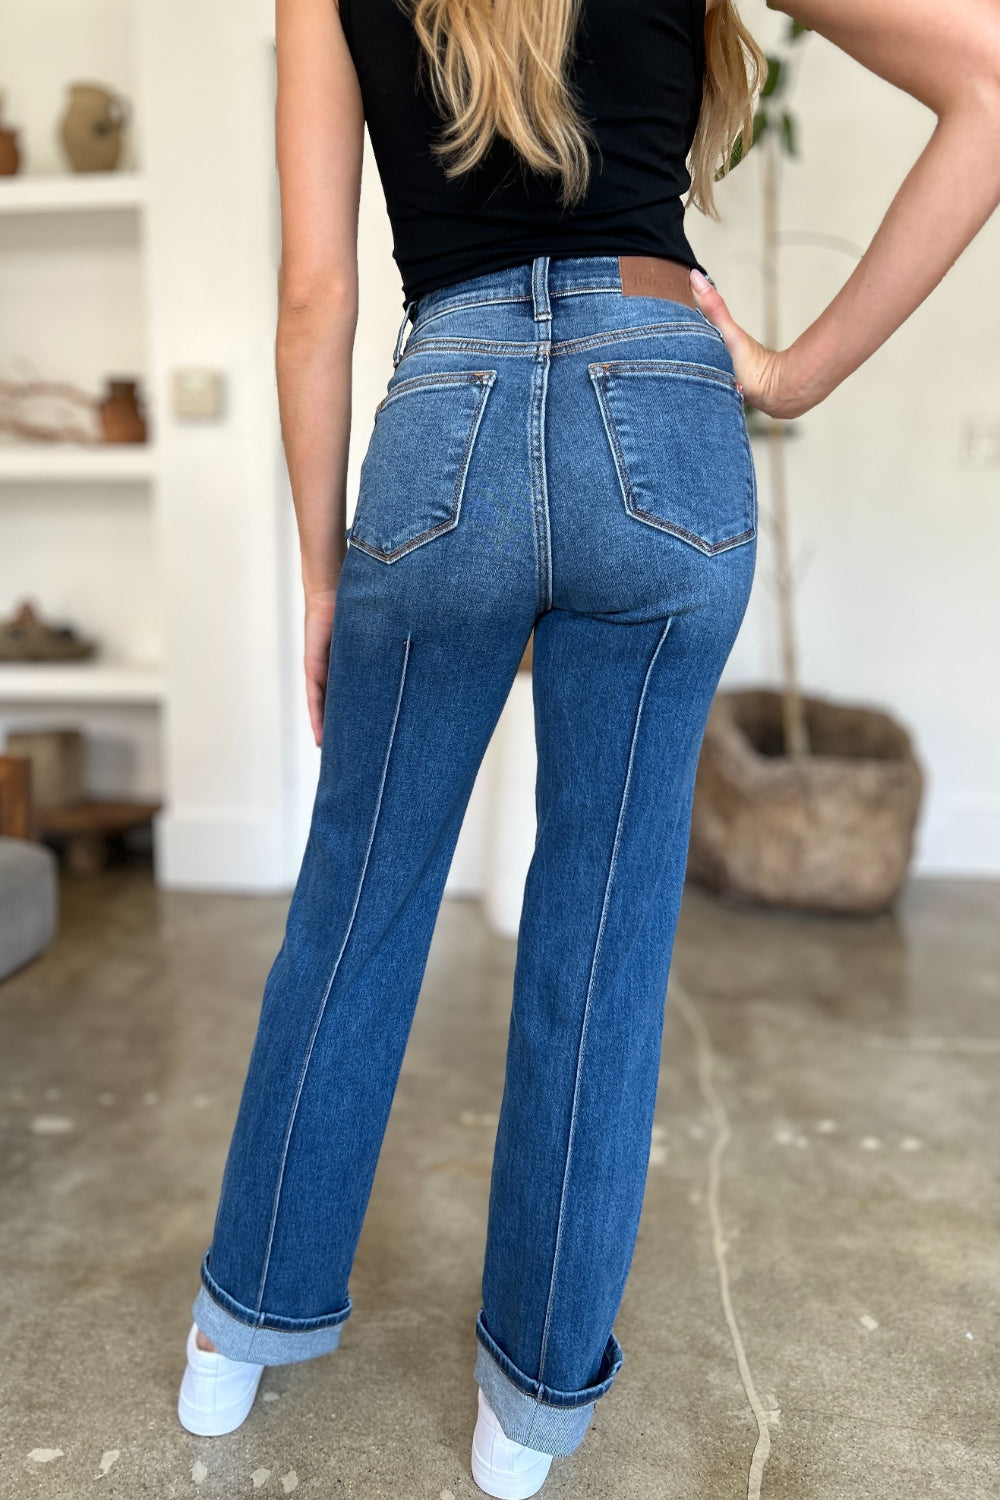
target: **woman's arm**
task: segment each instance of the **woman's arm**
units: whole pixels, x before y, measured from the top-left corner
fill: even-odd
[[[938,117],[930,140],[902,184],[863,258],[825,311],[783,352],[767,350],[732,320],[721,296],[710,287],[696,290],[700,307],[723,334],[747,403],[775,417],[794,418],[818,403],[873,353],[926,298],[1000,204],[1000,5],[997,0],[769,0],[770,8],[781,10],[823,35],[871,70],[927,105]]]
[[[281,426],[299,535],[306,614],[305,668],[310,719],[317,745],[321,740],[327,664],[338,580],[345,550],[347,457],[350,427],[352,354],[357,315],[357,234],[363,140],[363,111],[357,78],[333,0],[276,0],[277,71],[276,145],[280,187],[282,244],[276,348],[276,365]]]

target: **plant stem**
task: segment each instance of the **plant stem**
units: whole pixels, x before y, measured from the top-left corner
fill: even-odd
[[[782,717],[785,754],[797,758],[809,753],[808,733],[800,686],[794,608],[794,588],[789,529],[787,471],[786,425],[782,420],[770,419],[767,427],[775,568],[782,664]],[[776,132],[768,130],[763,137],[763,268],[765,341],[772,350],[779,348],[779,147]]]

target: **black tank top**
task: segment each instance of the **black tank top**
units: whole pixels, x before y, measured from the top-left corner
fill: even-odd
[[[692,184],[686,165],[701,107],[704,65],[705,0],[583,0],[580,27],[569,79],[600,150],[591,149],[591,179],[586,199],[570,210],[560,205],[558,181],[530,172],[509,144],[499,139],[472,173],[449,180],[431,149],[444,124],[430,101],[415,31],[396,0],[339,0],[341,22],[358,74],[370,138],[384,190],[405,302],[466,278],[529,261],[538,255],[564,256],[636,254],[667,257],[704,271],[685,237],[683,195]]]

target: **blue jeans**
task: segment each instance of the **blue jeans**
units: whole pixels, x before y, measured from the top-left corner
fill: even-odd
[[[505,1080],[493,1165],[475,1375],[509,1437],[552,1455],[572,1452],[623,1361],[612,1330],[633,1253],[647,1170],[670,956],[683,884],[695,768],[710,703],[745,610],[754,570],[757,492],[741,397],[725,342],[703,315],[679,302],[623,294],[616,257],[549,258],[465,281],[421,298],[373,426],[340,583],[331,646],[320,774],[310,831],[281,946],[269,975],[193,1316],[228,1357],[276,1365],[332,1351],[351,1308],[347,1285],[450,862],[474,779],[531,632],[537,753],[537,835],[520,918]]]

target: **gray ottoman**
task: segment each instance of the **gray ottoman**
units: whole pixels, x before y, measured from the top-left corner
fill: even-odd
[[[0,837],[0,981],[35,957],[48,945],[55,933],[58,908],[58,862],[52,851],[46,847],[23,839]]]

